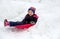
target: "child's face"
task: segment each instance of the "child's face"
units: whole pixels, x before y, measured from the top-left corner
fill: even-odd
[[[31,17],[33,14],[32,10],[29,10],[28,13]]]

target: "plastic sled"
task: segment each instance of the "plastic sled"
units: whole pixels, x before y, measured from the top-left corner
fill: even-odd
[[[34,25],[30,24],[25,24],[23,25],[16,25],[15,28],[21,29],[28,28]]]

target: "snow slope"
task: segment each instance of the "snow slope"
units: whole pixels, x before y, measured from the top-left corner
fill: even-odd
[[[37,3],[33,2],[35,3],[31,2],[18,1],[10,0],[12,1],[7,0],[9,1],[5,0],[6,1],[2,0],[4,1],[0,0],[1,1],[0,4],[0,39],[60,39],[60,10],[59,12],[60,8],[60,0],[41,0],[41,2],[39,3]],[[6,17],[10,22],[10,20],[13,21],[21,21],[27,13],[27,9],[31,6],[33,6],[37,8],[36,13],[39,17],[38,21],[36,25],[30,28],[25,30],[15,29],[5,28],[3,22]],[[22,18],[22,19],[21,20],[21,18]]]

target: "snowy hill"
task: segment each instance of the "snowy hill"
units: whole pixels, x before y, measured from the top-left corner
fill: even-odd
[[[60,10],[59,12],[60,8],[60,0],[43,0],[39,1],[39,2],[35,0],[36,1],[31,1],[33,2],[26,0],[27,1],[23,0],[19,1],[21,0],[10,0],[12,1],[8,0],[0,0],[1,1],[0,4],[0,39],[60,39]],[[37,8],[36,13],[39,17],[38,21],[36,25],[26,30],[19,30],[15,29],[5,28],[3,22],[6,17],[10,22],[10,20],[13,21],[21,21],[27,13],[27,9],[32,6],[33,6]],[[21,18],[22,18],[22,19],[21,20]]]

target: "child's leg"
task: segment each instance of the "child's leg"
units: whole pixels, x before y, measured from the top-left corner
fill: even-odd
[[[4,21],[4,26],[13,26],[25,24],[21,21],[21,22],[16,21],[18,22],[9,21],[8,22],[6,18]]]
[[[9,22],[10,26],[22,25],[24,23],[22,22],[13,22],[11,21]]]

